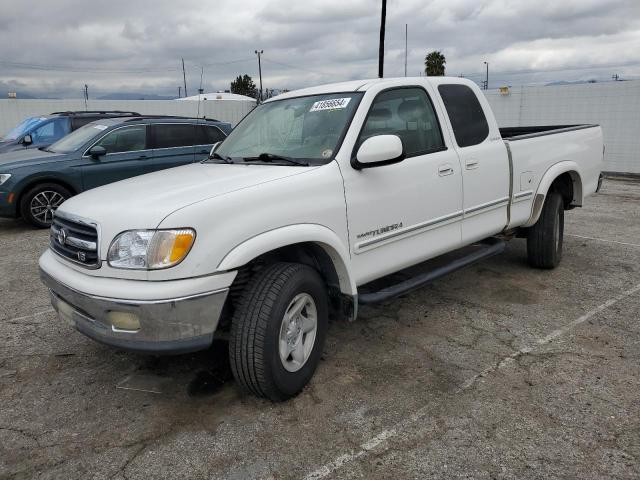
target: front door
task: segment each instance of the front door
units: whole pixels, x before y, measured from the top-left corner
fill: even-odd
[[[406,157],[401,163],[363,169],[343,168],[351,252],[357,284],[362,284],[373,279],[433,257],[459,246],[461,242],[460,222],[462,215],[462,179],[458,156],[443,133],[426,84],[421,86],[386,89],[378,93],[372,103],[353,150],[354,157],[358,148],[367,138],[378,135],[391,134],[399,136],[402,141]]]
[[[86,190],[117,181],[143,174],[148,172],[148,164],[152,156],[152,152],[147,145],[147,125],[131,125],[117,128],[108,133],[95,144],[104,147],[108,153],[98,158],[85,157],[85,164],[81,167],[84,189]]]

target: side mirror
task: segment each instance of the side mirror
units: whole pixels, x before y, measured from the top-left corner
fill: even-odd
[[[25,146],[28,146],[32,144],[33,142],[32,136],[29,134],[28,134],[23,137],[22,142]]]
[[[209,156],[212,157],[216,149],[219,145],[222,142],[215,142],[217,143],[213,144],[212,148],[211,148]]]
[[[107,151],[106,150],[103,146],[96,145],[91,148],[88,153],[92,158],[97,159],[102,156],[106,155]]]
[[[369,138],[363,142],[359,148],[355,159],[352,160],[352,166],[357,169],[369,168],[379,166],[387,165],[399,162],[403,160],[405,155],[402,140],[396,135],[378,135]]]

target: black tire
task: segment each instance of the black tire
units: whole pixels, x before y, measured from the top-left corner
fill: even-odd
[[[267,398],[273,401],[283,401],[298,394],[310,380],[316,369],[322,354],[328,324],[328,302],[325,284],[316,270],[305,265],[293,263],[276,263],[264,268],[253,277],[243,291],[232,319],[229,349],[230,363],[234,377],[242,389],[259,397]],[[280,331],[285,313],[295,297],[305,293],[310,296],[315,304],[317,315],[315,336],[309,356],[300,369],[294,372],[288,371],[284,366],[280,357],[279,342]]]
[[[564,221],[564,204],[562,196],[556,192],[550,192],[545,200],[540,217],[536,223],[532,227],[528,229],[527,240],[527,248],[528,262],[532,267],[544,269],[553,269],[560,263],[562,256]]]
[[[28,223],[37,228],[49,228],[51,225],[53,213],[61,203],[72,196],[71,192],[67,189],[57,184],[51,183],[43,183],[33,187],[22,196],[20,203],[20,212],[23,219]],[[41,209],[35,212],[31,209],[42,202],[37,199],[43,199],[43,196],[54,201],[49,204],[43,204]],[[45,213],[38,215],[39,212]]]

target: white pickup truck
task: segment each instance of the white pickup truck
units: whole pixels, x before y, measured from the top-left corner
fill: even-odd
[[[305,89],[277,96],[254,109],[203,162],[133,178],[83,193],[65,202],[56,213],[48,249],[40,258],[40,272],[60,317],[91,338],[114,347],[157,354],[187,352],[210,347],[214,334],[228,337],[231,367],[239,385],[253,394],[279,401],[295,395],[309,382],[320,360],[329,316],[355,319],[359,304],[386,300],[503,249],[505,238],[526,237],[529,264],[537,268],[554,268],[561,259],[564,211],[583,204],[585,198],[599,189],[603,156],[602,132],[597,125],[499,128],[483,94],[474,83],[461,78],[429,77],[354,81]],[[455,251],[452,260],[395,284],[372,290],[372,281],[438,256]]]

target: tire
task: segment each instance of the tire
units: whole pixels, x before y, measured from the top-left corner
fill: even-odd
[[[556,192],[551,192],[547,195],[539,220],[528,230],[527,241],[527,250],[528,262],[532,267],[544,269],[553,269],[560,263],[562,256],[564,221],[564,204],[562,196]]]
[[[44,183],[35,186],[26,192],[22,197],[20,203],[20,210],[22,218],[28,223],[37,228],[50,228],[53,217],[53,213],[64,201],[72,196],[71,192],[67,189],[57,184],[51,183]]]
[[[242,293],[232,319],[229,349],[230,363],[234,377],[242,389],[259,397],[267,398],[273,401],[283,401],[298,394],[310,380],[319,364],[326,335],[328,319],[328,302],[325,284],[317,271],[305,265],[293,263],[275,263],[258,272],[249,282]],[[300,315],[294,315],[296,322],[285,322],[285,313],[292,313],[298,305],[302,305]],[[315,307],[316,331],[305,331],[312,323]],[[295,348],[284,361],[282,357],[294,343]],[[283,337],[290,340],[283,343]]]

